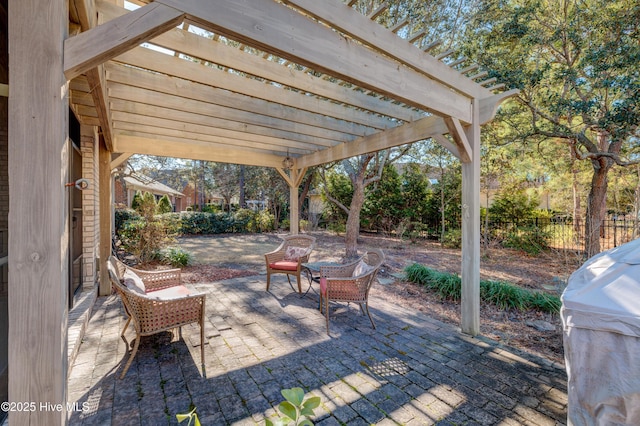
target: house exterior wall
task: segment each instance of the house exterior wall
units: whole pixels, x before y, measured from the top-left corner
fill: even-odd
[[[95,286],[97,279],[97,265],[99,237],[99,216],[98,201],[99,203],[98,190],[99,179],[98,170],[98,154],[97,144],[99,140],[96,128],[92,126],[81,126],[81,136],[80,147],[82,155],[82,177],[90,182],[89,188],[82,191],[83,228],[83,252],[82,275],[82,284],[84,289],[89,289]]]
[[[5,118],[4,120],[0,120],[0,231],[8,229],[9,197],[8,170],[8,142],[7,123]],[[6,98],[2,98],[2,102],[5,104],[3,117],[6,117]]]

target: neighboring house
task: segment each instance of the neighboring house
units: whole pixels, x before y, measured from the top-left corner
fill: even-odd
[[[193,182],[188,182],[182,190],[183,197],[177,201],[175,211],[186,211],[190,208],[195,210],[199,210],[199,208],[193,208],[202,204],[210,206],[213,205],[217,206],[223,210],[227,209],[224,197],[218,193],[214,193],[206,191],[203,199],[201,190],[195,186]],[[266,202],[258,200],[247,200],[247,208],[251,208],[255,210],[266,208]],[[239,199],[237,195],[233,195],[230,201],[232,205],[238,205]]]
[[[176,205],[176,211],[186,211],[196,205],[200,205],[202,203],[206,205],[216,205],[222,207],[224,203],[223,197],[206,192],[203,199],[201,190],[195,186],[193,182],[188,182],[182,190],[183,196]]]
[[[126,198],[125,195],[125,189],[122,184],[122,180],[116,177],[115,184],[114,201],[116,206],[123,206],[130,207],[134,196],[137,191],[143,192],[150,192],[158,199],[165,195],[168,196],[174,211],[179,211],[178,206],[183,204],[182,199],[185,195],[161,183],[139,173],[134,173],[123,178],[126,188]]]

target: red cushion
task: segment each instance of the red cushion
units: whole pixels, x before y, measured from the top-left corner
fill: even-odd
[[[322,295],[326,294],[327,286],[327,281],[326,277],[321,277],[320,280],[320,291]]]
[[[283,270],[292,271],[296,271],[298,267],[298,262],[296,261],[277,261],[279,262],[270,263],[269,266],[272,269]]]

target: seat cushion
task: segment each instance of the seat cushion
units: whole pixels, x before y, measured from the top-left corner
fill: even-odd
[[[320,284],[320,290],[321,294],[325,295],[326,294],[327,286],[327,281],[326,277],[321,277],[319,282]]]
[[[140,277],[134,272],[129,269],[126,269],[123,276],[123,283],[128,289],[140,294],[146,294],[146,289],[144,283]]]
[[[180,297],[189,295],[194,292],[190,289],[183,285],[178,285],[159,290],[153,291],[148,292],[147,295],[152,298],[160,300],[165,299],[172,299]]]
[[[369,265],[362,260],[361,259],[354,269],[352,275],[353,277],[357,277],[366,274],[374,269],[374,267]]]
[[[285,261],[296,261],[301,257],[305,256],[308,253],[309,249],[304,247],[303,247],[290,246],[286,248],[284,258]]]
[[[288,261],[284,260],[282,261],[274,262],[269,264],[270,269],[283,270],[292,271],[296,271],[298,267],[298,263],[296,259],[296,261]]]

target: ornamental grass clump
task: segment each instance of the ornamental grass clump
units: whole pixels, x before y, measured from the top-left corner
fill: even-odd
[[[480,280],[480,296],[483,301],[493,304],[501,309],[510,309],[525,310],[532,309],[550,313],[559,313],[561,305],[560,297],[536,291],[528,290],[506,282],[487,280]],[[436,271],[419,264],[415,263],[404,269],[408,281],[421,285],[433,291],[443,299],[452,300],[461,300],[461,278],[455,274]]]

